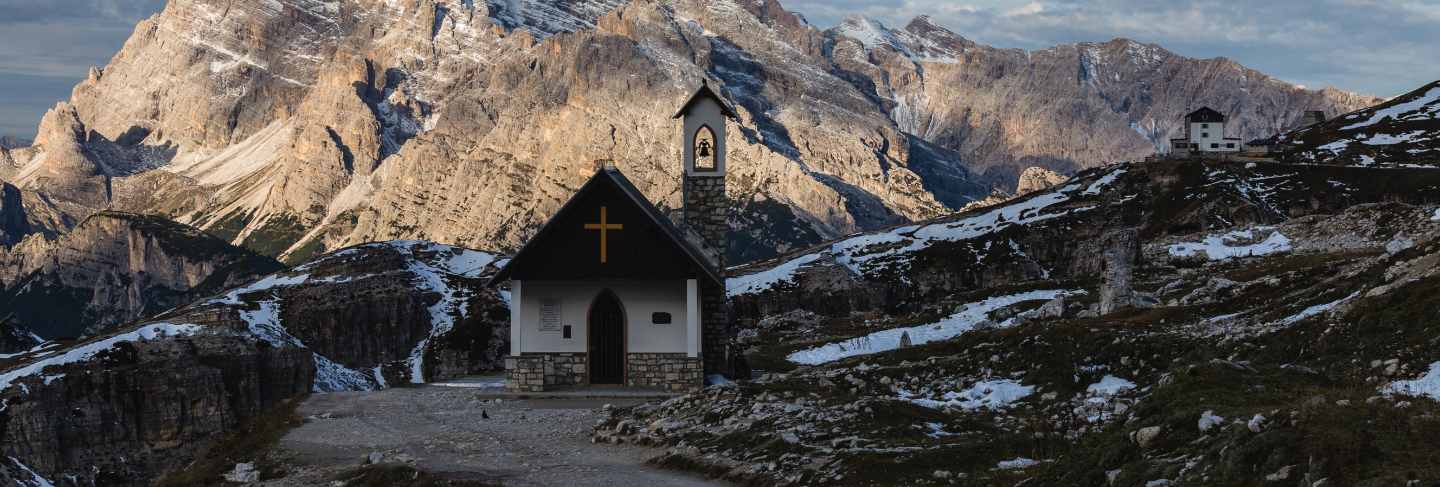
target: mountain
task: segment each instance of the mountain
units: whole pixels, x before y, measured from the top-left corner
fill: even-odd
[[[99,333],[112,326],[153,315],[284,267],[276,261],[217,239],[195,229],[163,218],[110,211],[97,212],[54,241],[34,236],[0,252],[0,315],[7,315],[44,338],[74,337]]]
[[[737,104],[729,177],[735,262],[764,258],[853,232],[936,217],[1015,184],[1021,168],[1039,166],[1065,173],[1111,161],[1143,158],[1177,131],[1181,114],[1202,103],[1229,113],[1243,138],[1273,134],[1308,110],[1345,113],[1377,100],[1332,90],[1306,91],[1223,59],[1193,60],[1128,40],[1068,45],[1030,52],[976,44],[921,17],[898,30],[859,17],[820,31],[776,2],[559,0],[506,2],[284,0],[240,5],[210,0],[172,0],[162,12],[144,21],[106,67],[97,68],[43,119],[33,148],[0,150],[0,178],[23,190],[40,192],[77,219],[104,207],[166,216],[292,264],[328,250],[368,241],[415,238],[503,250],[515,250],[585,178],[596,160],[615,160],[647,196],[667,208],[679,207],[679,168],[674,124],[666,116],[705,79]]]
[[[287,422],[286,405],[309,392],[370,390],[405,383],[418,383],[499,368],[509,339],[506,297],[482,285],[498,268],[493,254],[417,241],[397,241],[354,246],[97,336],[73,342],[52,342],[18,355],[0,355],[0,454],[48,479],[67,478],[77,485],[150,485],[165,473],[181,470],[227,434],[249,435],[268,421]],[[9,466],[0,463],[0,480]]]
[[[1440,165],[1440,80],[1379,104],[1281,135],[1277,139],[1282,159],[1290,162],[1395,167],[1432,167]]]
[[[1440,408],[1440,353],[1433,348],[1440,295],[1440,170],[1161,159],[1085,170],[1067,182],[996,205],[936,220],[855,235],[736,270],[728,282],[741,342],[757,375],[754,380],[725,383],[673,400],[615,409],[595,430],[594,441],[660,447],[659,464],[753,485],[1106,485],[1130,487],[1169,485],[1362,485],[1434,480],[1435,443],[1427,438]]]

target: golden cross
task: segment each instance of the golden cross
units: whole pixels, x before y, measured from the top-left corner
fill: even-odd
[[[607,244],[608,230],[623,230],[623,224],[614,224],[608,223],[607,207],[603,206],[600,209],[600,223],[590,223],[584,224],[584,229],[589,230],[600,230],[600,262],[603,264],[607,262],[608,249]]]

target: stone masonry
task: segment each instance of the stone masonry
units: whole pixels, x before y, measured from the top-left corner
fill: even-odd
[[[671,392],[689,392],[698,390],[704,386],[704,377],[700,359],[687,357],[685,353],[628,353],[626,382],[629,387],[659,387]]]
[[[542,392],[554,386],[579,385],[588,384],[587,360],[589,356],[585,353],[525,353],[519,356],[506,356],[506,390],[513,392]]]
[[[692,175],[684,177],[684,226],[701,236],[715,256],[714,266],[723,271],[726,267],[726,254],[728,250],[728,225],[730,205],[726,196],[726,177]],[[711,285],[705,285],[700,289],[701,299],[702,343],[701,356],[703,360],[705,374],[723,373],[726,369],[727,357],[726,349],[730,344],[732,336],[725,290]]]

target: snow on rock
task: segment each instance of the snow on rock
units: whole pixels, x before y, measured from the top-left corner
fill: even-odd
[[[1087,387],[1087,392],[1092,393],[1108,395],[1116,395],[1136,388],[1136,384],[1128,380],[1110,375],[1105,375],[1099,382],[1092,384]]]
[[[466,295],[463,289],[451,286],[446,278],[451,275],[465,275],[452,271],[466,269],[453,267],[454,258],[432,263],[416,255],[417,251],[432,251],[449,246],[417,241],[392,242],[396,249],[408,254],[411,258],[408,269],[415,277],[417,286],[440,295],[440,299],[428,308],[431,319],[430,333],[418,343],[409,356],[407,363],[411,372],[410,379],[412,383],[424,383],[423,364],[424,351],[432,340],[450,331],[453,327],[457,317],[463,318],[465,313],[464,299]],[[477,256],[461,258],[468,265],[472,265],[483,259]]]
[[[1342,127],[1341,130],[1349,130],[1369,126],[1379,122],[1388,117],[1397,120],[1413,120],[1429,118],[1435,118],[1440,112],[1440,85],[1431,88],[1425,93],[1412,100],[1375,111],[1368,119],[1360,122]]]
[[[55,487],[53,483],[47,479],[39,475],[18,459],[14,457],[8,457],[12,463],[26,474],[29,478],[17,478],[13,479],[16,483],[16,487]]]
[[[1435,362],[1430,364],[1429,368],[1426,374],[1416,379],[1410,380],[1395,381],[1381,388],[1380,393],[1428,397],[1435,400],[1440,400],[1440,362]]]
[[[950,221],[900,227],[881,233],[859,235],[833,244],[829,250],[838,262],[857,275],[865,276],[877,271],[890,268],[903,270],[909,264],[909,256],[938,242],[961,241],[989,235],[1012,226],[1026,225],[1061,217],[1071,213],[1089,210],[1094,207],[1084,207],[1055,211],[1051,207],[1072,201],[1072,194],[1080,190],[1080,184],[1069,184],[1016,202],[1002,205],[977,215]]]
[[[1103,189],[1111,184],[1121,175],[1127,171],[1123,168],[1119,168],[1111,172],[1100,178],[1090,185],[1082,194],[1085,195],[1099,195]]]
[[[1247,426],[1253,433],[1259,433],[1263,430],[1264,424],[1267,418],[1261,414],[1257,414],[1247,422]]]
[[[48,367],[87,361],[121,343],[148,341],[166,337],[175,337],[192,335],[205,328],[199,325],[189,324],[154,323],[145,325],[133,330],[73,347],[61,353],[44,358],[0,374],[0,392],[8,389],[15,380],[40,374]]]
[[[1184,242],[1171,245],[1168,249],[1170,255],[1180,257],[1191,257],[1202,254],[1212,261],[1219,261],[1236,257],[1259,256],[1291,251],[1291,240],[1278,231],[1274,231],[1261,242],[1250,244],[1242,244],[1237,242],[1254,240],[1255,236],[1253,230],[1237,230],[1221,235],[1211,235],[1199,242]]]
[[[801,256],[764,271],[756,273],[727,279],[727,294],[732,297],[741,295],[758,293],[772,288],[778,284],[793,282],[796,272],[802,267],[815,261],[821,256],[817,253]]]
[[[1197,423],[1198,430],[1203,433],[1224,423],[1225,418],[1214,414],[1213,410],[1206,410],[1200,417]]]
[[[936,409],[951,408],[958,408],[969,411],[981,409],[998,410],[1006,409],[1013,403],[1034,393],[1034,387],[1024,385],[1012,379],[1000,379],[998,380],[981,380],[971,387],[960,391],[949,391],[941,395],[939,399],[929,399],[903,389],[898,391],[900,399],[925,407]]]
[[[1345,297],[1335,301],[1311,306],[1295,314],[1278,321],[1279,326],[1287,326],[1331,310],[1340,305],[1358,296],[1361,291],[1357,291]]]
[[[294,286],[304,284],[309,278],[309,274],[292,275],[272,274],[250,284],[233,289],[221,297],[210,300],[207,304],[226,304],[239,305],[244,303],[239,296],[269,290],[280,287]]]
[[[1001,461],[997,463],[996,468],[1002,470],[1025,469],[1039,464],[1042,462],[1032,459],[1023,457],[1019,457],[1014,459]]]
[[[786,359],[792,362],[805,365],[816,365],[854,356],[865,355],[893,350],[900,348],[902,335],[908,335],[912,345],[952,338],[972,329],[993,311],[1025,301],[1050,300],[1057,297],[1084,294],[1083,290],[1038,290],[1015,294],[993,297],[978,302],[965,304],[955,313],[935,323],[917,326],[888,329],[862,336],[791,353]]]
[[[279,348],[286,347],[307,348],[301,340],[289,333],[280,320],[280,304],[275,298],[258,303],[258,308],[254,310],[242,310],[239,314],[249,327],[249,331],[257,338]],[[312,351],[312,355],[316,368],[316,373],[312,391],[317,392],[364,391],[376,389],[376,385],[364,374],[348,368]]]

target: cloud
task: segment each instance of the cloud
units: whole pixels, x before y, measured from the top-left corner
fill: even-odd
[[[1194,0],[1171,2],[1140,0],[992,0],[985,1],[919,0],[798,0],[785,3],[819,25],[832,25],[847,13],[859,13],[879,19],[889,25],[901,25],[922,14],[968,38],[995,46],[1040,49],[1063,43],[1109,40],[1118,36],[1158,44],[1185,56],[1204,58],[1225,56],[1287,81],[1316,87],[1329,86],[1392,97],[1440,77],[1440,50],[1433,47],[1440,18],[1440,0]]]

